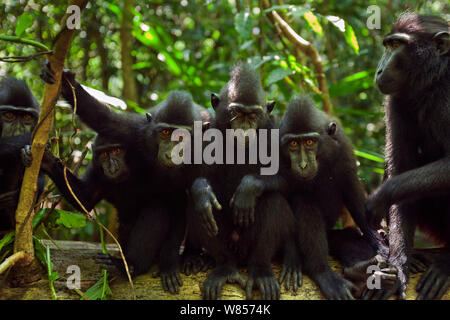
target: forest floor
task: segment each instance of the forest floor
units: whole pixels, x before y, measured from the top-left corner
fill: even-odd
[[[51,259],[59,276],[54,285],[58,299],[65,300],[79,300],[81,296],[73,290],[67,288],[67,280],[71,273],[66,273],[69,266],[76,265],[80,267],[81,275],[81,291],[85,291],[100,279],[104,267],[95,257],[101,253],[100,244],[74,241],[57,241],[58,249],[52,242],[43,240],[43,244],[51,247]],[[183,285],[180,289],[180,293],[173,295],[163,290],[159,278],[153,278],[151,270],[149,273],[136,277],[134,283],[137,299],[162,300],[201,300],[201,286],[205,279],[207,273],[201,273],[189,276],[181,275]],[[43,275],[42,279],[24,287],[16,288],[9,287],[5,280],[0,277],[0,300],[43,300],[52,299],[48,278]],[[281,292],[281,300],[319,300],[323,298],[318,288],[308,277],[304,275],[302,287],[296,292],[286,291],[283,284]],[[129,282],[123,278],[113,269],[109,269],[109,285],[113,294],[109,298],[113,300],[124,299],[132,299],[131,291]],[[222,300],[245,300],[245,292],[237,284],[227,284],[223,287]],[[421,274],[412,274],[407,292],[407,299],[416,299],[416,293],[414,289]],[[338,263],[330,259],[330,264],[336,272],[341,273],[341,269]],[[112,244],[106,246],[110,253],[117,252],[117,247]],[[278,278],[280,271],[279,265],[273,264],[274,274]],[[450,300],[450,289],[443,299]],[[256,300],[259,295],[255,294]]]

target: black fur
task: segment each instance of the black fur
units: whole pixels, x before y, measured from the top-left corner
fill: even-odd
[[[390,34],[401,32],[411,36],[411,40],[403,46],[402,64],[396,64],[398,77],[396,81],[404,84],[395,86],[397,90],[390,92],[385,101],[387,134],[386,139],[386,155],[388,179],[368,198],[367,207],[373,221],[377,221],[389,213],[389,222],[390,262],[398,268],[400,283],[400,297],[404,299],[409,273],[409,258],[416,226],[429,234],[432,239],[446,247],[450,246],[450,202],[448,198],[450,187],[450,55],[448,49],[448,40],[449,25],[445,20],[435,16],[423,16],[407,13],[401,16]],[[425,277],[426,284],[418,286],[419,298],[430,299],[440,299],[448,288],[450,272],[450,257],[446,255],[437,258],[430,268],[431,275]],[[378,69],[377,75],[380,76],[394,66],[388,65]],[[445,41],[445,33],[439,42],[434,38],[438,32],[448,32]],[[382,81],[377,81],[380,88],[384,88]],[[441,51],[447,43],[447,51]]]
[[[243,264],[248,266],[249,278],[246,287],[247,298],[252,298],[253,284],[260,290],[262,299],[278,299],[280,293],[278,284],[272,273],[270,263],[276,252],[288,237],[294,220],[287,201],[277,192],[268,192],[261,195],[256,205],[254,222],[246,227],[236,225],[233,220],[233,211],[230,205],[230,200],[244,177],[248,175],[258,175],[261,166],[257,164],[253,165],[245,164],[217,164],[205,168],[204,177],[197,179],[191,189],[195,210],[188,217],[190,231],[194,232],[199,238],[204,247],[209,251],[216,260],[217,266],[208,277],[204,284],[203,291],[203,299],[220,299],[222,286],[226,282],[237,282],[242,286],[246,285],[237,271],[237,266]],[[272,122],[266,108],[266,101],[259,77],[254,70],[244,64],[239,64],[231,71],[231,79],[221,91],[219,96],[212,96],[212,103],[216,113],[216,118],[211,127],[219,129],[225,138],[225,130],[231,128],[232,113],[227,109],[229,102],[237,102],[247,106],[257,105],[264,106],[263,116],[258,120],[258,128],[272,129]],[[207,231],[205,225],[213,225],[217,226]],[[224,144],[223,156],[225,160],[227,151]],[[214,195],[222,207],[219,211]]]
[[[14,229],[15,223],[15,213],[19,197],[19,193],[22,182],[24,170],[24,166],[21,159],[21,154],[22,150],[25,146],[30,144],[31,132],[16,136],[6,137],[1,137],[2,127],[2,122],[0,119],[0,231],[2,231]],[[41,107],[25,82],[11,77],[2,79],[0,86],[0,106],[16,106],[18,111],[30,108],[36,121]],[[44,175],[40,173],[38,177],[38,197],[44,188]]]
[[[375,232],[371,229],[366,221],[364,209],[365,196],[363,188],[357,176],[356,161],[350,141],[346,136],[342,127],[334,120],[316,108],[311,100],[306,98],[295,98],[290,101],[280,127],[281,149],[281,172],[289,186],[289,199],[297,221],[296,239],[300,250],[301,260],[305,271],[319,286],[326,299],[345,299],[352,298],[350,291],[351,285],[332,271],[328,263],[328,255],[329,251],[340,259],[345,268],[355,264],[354,255],[358,255],[358,261],[374,255],[382,247]],[[316,156],[318,164],[318,171],[316,176],[308,180],[298,180],[291,170],[291,161],[286,143],[283,138],[288,134],[304,134],[313,132],[320,133]],[[363,233],[365,246],[356,253],[345,250],[346,245],[345,236],[339,237],[339,241],[327,242],[327,231],[333,228],[341,215],[344,205],[348,209],[356,223]]]
[[[129,176],[125,180],[118,182],[110,179],[105,175],[96,151],[96,149],[112,142],[97,136],[93,145],[93,158],[82,178],[77,178],[68,168],[66,171],[68,182],[74,193],[85,209],[89,212],[95,207],[97,203],[104,199],[114,205],[118,212],[119,228],[119,240],[125,252],[129,236],[135,224],[137,217],[142,211],[145,204],[142,200],[147,196],[146,184],[145,165],[142,160],[134,151],[122,146],[125,150],[125,161],[130,170]],[[67,186],[64,176],[64,165],[46,149],[42,162],[42,167],[45,173],[50,177],[66,200],[76,209],[83,212],[83,210],[78,203],[73,197]],[[139,273],[141,268],[138,265],[136,272]]]
[[[124,197],[122,187],[120,187],[121,193],[116,201],[123,201],[124,212],[129,212],[138,205],[138,217],[131,213],[131,218],[122,216],[121,221],[130,218],[134,223],[129,227],[130,233],[129,238],[125,239],[127,251],[126,257],[133,266],[136,274],[148,271],[154,258],[159,256],[159,268],[164,289],[173,293],[178,292],[181,281],[178,274],[180,260],[179,251],[185,232],[185,214],[186,194],[183,186],[170,179],[170,173],[158,166],[156,157],[158,150],[154,129],[158,121],[164,121],[171,122],[171,117],[181,122],[188,123],[200,113],[192,114],[191,109],[195,105],[189,94],[182,92],[172,92],[168,98],[155,107],[154,120],[151,116],[122,114],[114,112],[106,105],[101,103],[90,95],[76,82],[72,73],[65,71],[62,89],[62,95],[73,107],[73,97],[68,81],[74,85],[77,99],[77,113],[85,123],[99,133],[104,139],[119,143],[125,147],[131,158],[128,164],[132,170],[137,176],[135,181],[130,181],[130,198]]]

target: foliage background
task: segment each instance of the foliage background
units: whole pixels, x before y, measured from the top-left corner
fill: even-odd
[[[288,40],[279,33],[262,8],[262,1],[191,1],[98,0],[90,2],[81,17],[81,27],[73,41],[66,67],[75,71],[81,83],[125,100],[128,105],[127,110],[117,112],[144,112],[165,98],[170,90],[181,89],[189,91],[198,103],[210,108],[209,98],[211,92],[218,92],[227,81],[230,68],[238,60],[248,61],[260,71],[268,98],[277,101],[275,112],[281,117],[290,98],[295,95],[311,95],[322,109],[321,97],[310,88],[318,83],[308,57],[297,54]],[[443,0],[404,1],[400,0],[360,0],[274,1],[271,4],[293,28],[296,32],[316,47],[322,59],[335,116],[342,122],[357,151],[360,177],[368,193],[381,183],[383,170],[384,129],[382,96],[374,86],[373,77],[378,60],[384,50],[380,42],[399,14],[406,9],[428,14],[440,14],[449,19],[449,3]],[[60,28],[59,23],[68,2],[60,0],[27,1],[7,0],[0,3],[0,35],[14,35],[21,32],[21,37],[38,41],[49,46]],[[73,127],[71,109],[60,103],[55,116],[55,123],[51,140],[54,153],[61,156],[70,166],[80,161],[81,155],[96,134],[79,122]],[[0,62],[0,76],[9,74],[26,80],[37,97],[42,100],[43,84],[38,75],[44,62],[41,58],[29,62],[12,64]],[[98,240],[98,235],[93,224],[89,223],[84,228],[72,229],[63,228],[52,232],[52,237],[69,239]],[[22,44],[0,41],[0,57],[30,55],[36,53],[36,48]],[[369,30],[366,25],[369,14],[366,8],[375,4],[381,9],[381,29]],[[113,224],[112,207],[103,203],[97,207],[102,222]],[[80,174],[84,170],[91,157],[90,151],[81,163]],[[61,207],[71,209],[64,202]],[[53,190],[50,181],[47,187]]]

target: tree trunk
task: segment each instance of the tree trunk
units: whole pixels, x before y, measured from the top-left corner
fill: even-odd
[[[133,59],[131,54],[132,48],[132,38],[131,32],[133,24],[132,20],[133,16],[130,9],[133,7],[133,0],[126,0],[123,2],[122,19],[120,32],[121,46],[121,62],[123,85],[123,98],[138,104],[138,98],[135,79],[133,73],[132,67],[133,63]]]
[[[66,22],[73,14],[73,12],[64,14],[61,23],[63,28],[56,38],[53,48],[53,53],[48,57],[51,67],[55,74],[55,83],[45,85],[43,102],[36,131],[32,142],[31,151],[33,155],[33,161],[30,167],[25,170],[18,206],[16,212],[16,234],[14,246],[14,253],[22,251],[25,253],[24,258],[19,261],[14,267],[15,271],[11,273],[11,281],[19,285],[27,282],[36,280],[36,271],[38,265],[34,258],[34,252],[32,227],[34,198],[37,191],[37,181],[43,154],[45,149],[52,123],[55,105],[58,97],[62,73],[66,56],[69,50],[73,35],[75,29],[69,29]],[[69,6],[74,5],[79,7],[81,12],[85,7],[89,0],[71,0]]]

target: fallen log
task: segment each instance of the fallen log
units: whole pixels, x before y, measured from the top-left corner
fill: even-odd
[[[67,280],[72,274],[67,272],[69,266],[75,265],[80,268],[81,276],[81,291],[85,291],[100,279],[102,269],[106,267],[96,258],[101,252],[100,244],[94,243],[71,241],[55,241],[59,248],[49,241],[42,240],[43,245],[50,246],[51,258],[55,271],[57,271],[60,278],[55,281],[54,286],[59,300],[79,300],[81,296],[67,286]],[[179,294],[174,295],[163,291],[159,278],[152,278],[152,270],[146,274],[136,277],[134,281],[137,299],[162,300],[201,300],[201,286],[206,277],[206,273],[188,276],[182,275],[183,284]],[[9,287],[5,281],[4,276],[0,277],[0,300],[43,300],[52,299],[48,280],[44,274],[39,281],[16,288]],[[308,277],[304,276],[302,286],[296,294],[291,291],[287,292],[283,286],[281,293],[281,300],[319,300],[323,298],[318,288]],[[132,299],[132,295],[128,281],[122,277],[112,268],[108,268],[110,279],[109,283],[112,293],[111,300]],[[222,300],[245,300],[245,291],[238,286],[233,284],[226,284],[223,289]],[[412,274],[407,292],[407,299],[415,299],[417,295],[414,289],[421,274]],[[330,265],[336,272],[341,273],[341,268],[339,264],[330,258]],[[109,252],[113,254],[117,252],[117,246],[108,243],[107,248]],[[277,278],[280,272],[280,266],[274,263],[273,268]],[[442,299],[450,301],[450,290]]]

